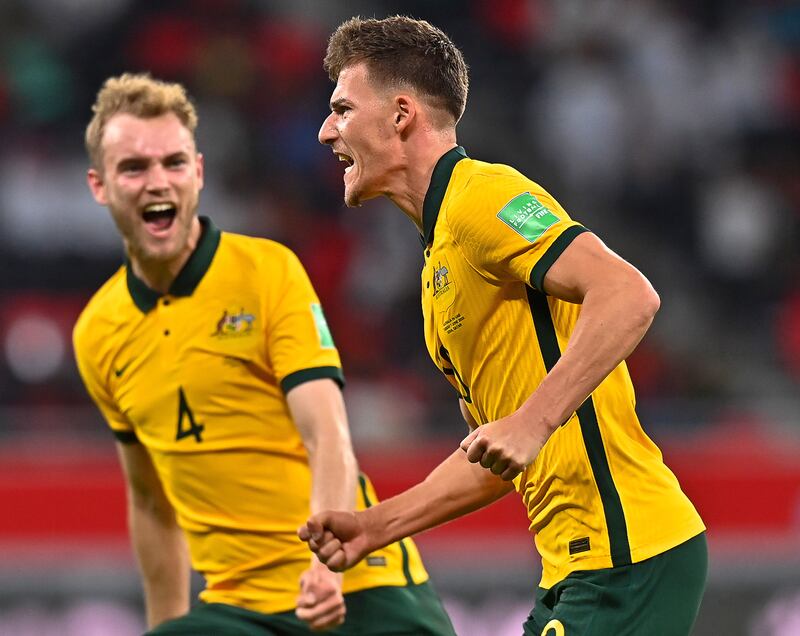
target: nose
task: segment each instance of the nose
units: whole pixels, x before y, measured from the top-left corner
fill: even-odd
[[[149,191],[161,191],[170,187],[165,168],[158,162],[154,162],[148,169],[147,174],[146,186]]]
[[[318,134],[318,139],[321,144],[326,145],[330,145],[334,142],[338,135],[334,123],[335,112],[331,112],[325,119],[322,124]]]

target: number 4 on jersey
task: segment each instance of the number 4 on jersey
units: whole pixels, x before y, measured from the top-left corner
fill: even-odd
[[[194,436],[197,442],[202,442],[201,434],[204,430],[204,425],[196,422],[193,412],[189,406],[184,393],[182,387],[179,387],[179,407],[177,425],[176,441],[189,436]],[[184,429],[184,418],[188,419],[189,427]]]

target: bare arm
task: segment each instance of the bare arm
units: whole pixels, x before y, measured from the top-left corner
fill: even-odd
[[[312,488],[310,505],[312,514],[327,509],[352,511],[355,507],[355,496],[358,468],[352,449],[345,407],[339,387],[331,379],[320,379],[303,383],[292,389],[286,396],[289,409],[307,450],[312,478]],[[346,609],[341,589],[341,575],[332,572],[314,556],[308,569],[303,573],[300,583],[301,592],[297,604],[296,615],[314,629],[325,629],[339,625],[344,621]]]
[[[315,513],[325,509],[352,510],[355,506],[355,496],[358,474],[358,467],[352,449],[346,413],[341,391],[334,381],[329,379],[320,379],[303,383],[292,389],[287,395],[287,402],[293,419],[301,435],[308,452],[310,468],[312,473],[311,512]]]
[[[184,535],[176,522],[174,511],[163,491],[160,481],[146,449],[139,443],[129,444],[117,443],[118,453],[126,480],[127,490],[129,532],[143,581],[148,628],[152,628],[167,620],[187,613],[189,609],[190,577],[190,561]]]
[[[479,463],[505,479],[511,479],[533,460],[552,432],[571,415],[612,370],[633,351],[648,329],[660,304],[659,297],[647,279],[636,269],[610,250],[593,234],[585,233],[578,236],[553,264],[544,279],[544,290],[554,297],[583,305],[567,348],[536,390],[515,413],[472,432],[461,444],[470,461]]]
[[[573,243],[551,267],[544,280],[545,291],[552,296],[582,305],[581,313],[569,342],[560,359],[528,402],[522,408],[529,417],[546,404],[548,413],[542,419],[552,431],[569,417],[586,398],[619,363],[630,355],[648,330],[660,305],[660,299],[648,280],[636,269],[609,249],[594,234],[586,233],[577,237]]]
[[[465,461],[462,453],[457,450],[432,471],[420,484],[365,511],[365,523],[371,528],[372,534],[381,535],[381,544],[387,544],[408,536],[427,530],[490,504],[513,490],[513,484],[500,480],[495,476]]]
[[[462,452],[457,450],[430,473],[424,481],[402,493],[364,511],[351,513],[328,511],[315,515],[299,530],[299,534],[330,568],[339,571],[353,566],[367,554],[400,539],[428,529],[488,505],[513,490],[513,485],[466,461]]]

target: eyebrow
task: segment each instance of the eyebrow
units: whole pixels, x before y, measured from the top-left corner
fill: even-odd
[[[143,156],[134,155],[124,157],[119,160],[116,165],[119,168],[131,165],[137,165],[148,162],[149,160],[148,158]]]
[[[330,101],[330,109],[333,110],[340,107],[350,104],[349,100],[343,97]]]
[[[141,155],[135,154],[123,157],[119,160],[119,164],[129,161],[137,162],[140,161],[148,162],[152,160],[163,161],[168,161],[183,157],[188,157],[190,153],[185,150],[178,150],[162,156],[160,157],[154,157],[146,155]]]

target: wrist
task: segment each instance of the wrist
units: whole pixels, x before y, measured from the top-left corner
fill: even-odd
[[[539,433],[543,441],[546,441],[553,432],[559,427],[562,422],[558,421],[553,421],[549,416],[548,409],[537,408],[529,398],[517,411],[513,413],[511,417],[518,420],[520,427],[535,431]]]
[[[386,546],[384,545],[390,541],[384,543],[381,541],[382,535],[392,532],[390,526],[383,517],[383,512],[384,504],[376,504],[378,505],[354,513],[358,520],[363,532],[366,554]]]

